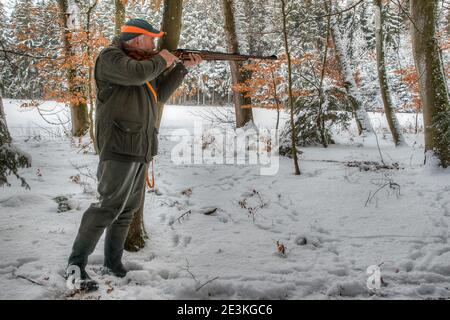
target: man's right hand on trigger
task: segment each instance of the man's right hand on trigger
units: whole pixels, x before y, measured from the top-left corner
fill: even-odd
[[[161,56],[165,59],[167,66],[168,67],[172,65],[175,61],[180,60],[166,49],[164,49],[160,51],[159,54]]]

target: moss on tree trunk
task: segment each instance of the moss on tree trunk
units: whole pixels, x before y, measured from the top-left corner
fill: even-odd
[[[438,157],[440,161],[440,165],[445,168],[450,166],[450,106],[448,92],[443,65],[438,42],[436,38],[436,18],[438,6],[438,0],[411,0],[411,26],[410,26],[414,59],[417,72],[419,76],[419,86],[420,96],[422,101],[425,137],[425,150],[430,152]]]

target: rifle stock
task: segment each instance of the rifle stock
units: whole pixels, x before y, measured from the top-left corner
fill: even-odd
[[[177,57],[182,60],[189,60],[189,54],[192,53],[200,55],[203,60],[208,61],[245,61],[249,59],[273,60],[277,60],[277,55],[266,56],[248,55],[233,53],[226,53],[203,50],[179,49],[177,49],[170,52]]]

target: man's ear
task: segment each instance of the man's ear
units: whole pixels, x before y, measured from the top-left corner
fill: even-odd
[[[129,46],[134,47],[136,46],[136,38],[133,38],[127,41],[126,42]]]

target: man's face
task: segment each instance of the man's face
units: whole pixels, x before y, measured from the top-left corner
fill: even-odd
[[[142,35],[138,37],[137,37],[135,42],[134,45],[135,48],[151,52],[156,50],[156,47],[155,38],[147,35]]]

